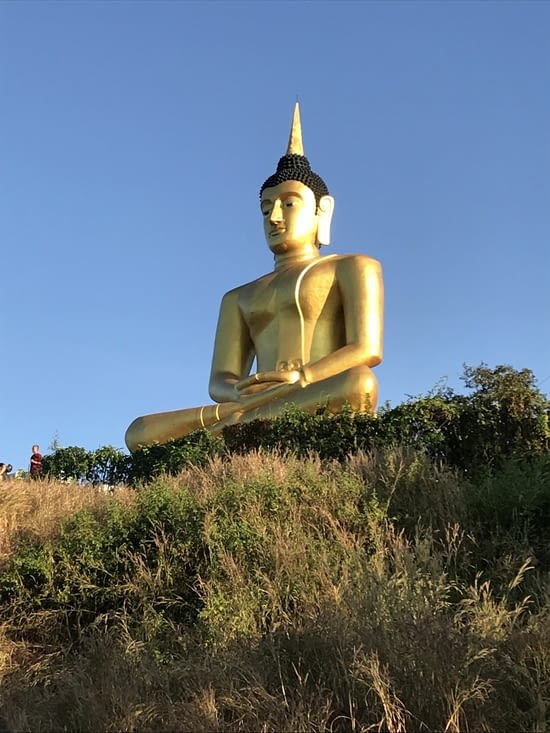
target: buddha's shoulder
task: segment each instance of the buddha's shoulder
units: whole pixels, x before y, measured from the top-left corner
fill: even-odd
[[[237,286],[225,293],[224,300],[236,300],[256,290],[257,288],[267,284],[274,278],[276,272],[270,272],[242,285]]]
[[[381,263],[376,259],[364,254],[360,254],[337,254],[325,256],[323,259],[329,262],[333,262],[336,267],[347,269],[381,270]]]

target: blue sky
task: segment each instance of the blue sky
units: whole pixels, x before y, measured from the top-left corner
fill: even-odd
[[[209,403],[207,387],[219,302],[224,292],[271,270],[272,260],[263,237],[257,190],[285,151],[294,100],[300,98],[305,152],[336,198],[330,253],[366,253],[382,261],[386,288],[385,358],[377,369],[381,402],[398,403],[431,390],[442,377],[460,391],[462,363],[532,368],[544,393],[550,392],[550,2],[284,2],[146,2],[51,2],[0,2],[0,237],[3,265],[0,318],[0,459],[27,468],[32,443],[39,442],[45,453],[55,437],[63,445],[124,447],[124,429],[139,414]]]

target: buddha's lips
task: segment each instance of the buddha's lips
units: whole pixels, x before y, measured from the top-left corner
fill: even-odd
[[[279,234],[281,234],[285,232],[285,228],[283,227],[272,230],[270,233],[270,236],[275,236]]]

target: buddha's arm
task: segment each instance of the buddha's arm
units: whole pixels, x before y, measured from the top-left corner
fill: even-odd
[[[223,297],[218,320],[209,386],[209,393],[212,399],[218,402],[229,402],[238,399],[238,394],[234,387],[238,382],[248,376],[255,355],[253,346],[248,329],[238,305],[238,289],[229,292]]]
[[[337,263],[337,277],[342,303],[345,323],[346,345],[317,361],[305,365],[302,370],[304,379],[308,383],[318,382],[357,366],[364,365],[371,367],[378,365],[382,359],[383,309],[383,287],[381,267],[378,261],[362,255],[353,255],[343,259]]]

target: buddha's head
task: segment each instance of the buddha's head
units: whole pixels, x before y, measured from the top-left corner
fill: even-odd
[[[264,230],[268,245],[275,254],[297,251],[309,245],[328,245],[330,241],[330,227],[334,205],[334,200],[322,178],[311,169],[308,159],[304,156],[303,151],[298,103],[296,103],[287,154],[280,158],[276,172],[265,181],[260,189],[261,209],[264,220]]]

